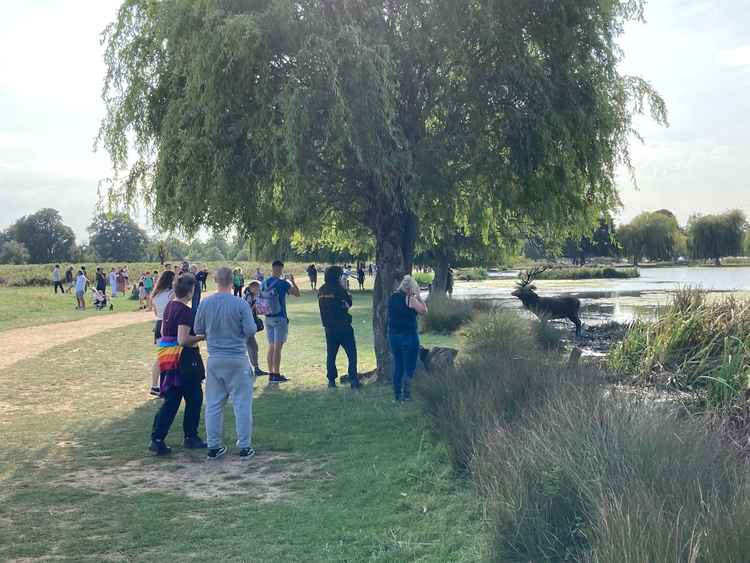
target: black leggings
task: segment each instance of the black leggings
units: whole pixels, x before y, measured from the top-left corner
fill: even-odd
[[[198,428],[203,398],[203,391],[200,381],[191,382],[184,382],[182,386],[171,388],[166,394],[162,405],[154,418],[153,429],[151,436],[152,440],[163,440],[167,435],[177,413],[182,399],[185,399],[185,409],[183,421],[183,429],[185,438],[198,437]]]
[[[234,289],[234,295],[240,297],[242,297],[242,292],[243,286],[236,286],[235,284]]]

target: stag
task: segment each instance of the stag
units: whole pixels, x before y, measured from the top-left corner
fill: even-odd
[[[545,271],[548,267],[539,267],[526,272],[517,284],[517,289],[511,293],[520,300],[525,308],[529,310],[542,320],[567,318],[576,325],[576,335],[581,336],[582,323],[579,317],[580,299],[571,296],[553,297],[539,297],[535,291],[536,287],[532,283],[535,278]]]

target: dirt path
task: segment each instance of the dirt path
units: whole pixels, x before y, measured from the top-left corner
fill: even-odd
[[[5,368],[19,361],[38,356],[50,348],[76,340],[87,338],[104,331],[154,320],[154,313],[146,310],[136,312],[120,313],[97,317],[89,317],[76,321],[63,322],[8,330],[0,333],[0,369]]]

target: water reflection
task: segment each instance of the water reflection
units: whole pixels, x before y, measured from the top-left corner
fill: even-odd
[[[750,267],[677,267],[673,268],[641,268],[641,278],[617,280],[591,280],[571,281],[541,280],[536,283],[540,296],[573,295],[582,300],[581,317],[586,326],[598,325],[611,321],[626,323],[638,318],[649,319],[654,318],[659,309],[669,302],[671,292],[678,288],[686,286],[700,287],[711,292],[750,291]],[[502,277],[494,274],[489,282],[480,283],[457,284],[455,296],[463,298],[484,299],[495,301],[502,306],[520,309],[520,303],[510,295],[517,273],[504,272]]]

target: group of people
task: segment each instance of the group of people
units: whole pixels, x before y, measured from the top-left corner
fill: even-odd
[[[282,349],[288,338],[289,318],[286,307],[288,294],[299,298],[300,291],[292,274],[285,274],[282,261],[274,261],[270,277],[250,281],[241,296],[237,295],[237,270],[223,267],[215,271],[216,293],[201,300],[201,283],[197,267],[183,268],[178,274],[167,269],[158,277],[150,300],[157,318],[154,334],[157,350],[151,392],[164,400],[154,418],[149,449],[157,455],[168,455],[171,450],[164,442],[182,401],[186,403],[183,423],[184,447],[190,449],[206,449],[209,461],[219,459],[228,452],[222,438],[224,408],[228,400],[233,404],[239,459],[250,459],[255,453],[251,443],[253,386],[257,378],[267,375],[272,385],[290,381],[281,372]],[[388,302],[388,335],[394,362],[393,376],[394,396],[397,401],[410,401],[411,383],[416,367],[419,350],[417,316],[428,312],[415,279],[406,275]],[[335,388],[338,377],[336,359],[339,349],[343,347],[348,359],[348,381],[354,391],[362,387],[357,371],[357,348],[350,310],[354,300],[344,284],[344,268],[332,265],[325,270],[324,283],[317,292],[321,320],[325,333],[327,353],[326,372],[329,387]],[[261,331],[266,331],[268,343],[267,372],[260,370],[256,334]],[[202,382],[205,378],[205,443],[199,435],[198,428],[204,395]],[[204,340],[207,346],[209,360],[204,364],[198,345]]]
[[[364,262],[357,262],[356,268],[354,272],[349,264],[344,264],[343,268],[339,268],[341,272],[340,277],[342,285],[348,290],[350,289],[350,278],[356,277],[360,292],[365,291],[365,282],[368,272],[370,277],[374,276],[376,272],[376,267],[373,263],[366,267]],[[317,291],[317,284],[318,270],[315,264],[311,264],[306,270],[312,291]]]
[[[74,275],[74,266],[69,266],[63,273],[59,264],[55,264],[52,271],[52,278],[54,293],[57,294],[59,289],[61,294],[74,292],[76,299],[76,310],[86,310],[86,292],[91,289],[93,302],[97,309],[103,309],[107,303],[106,289],[109,285],[112,298],[127,291],[129,280],[129,274],[127,265],[118,269],[113,267],[108,274],[103,268],[97,267],[94,275],[94,279],[90,280],[85,266],[81,266]]]

